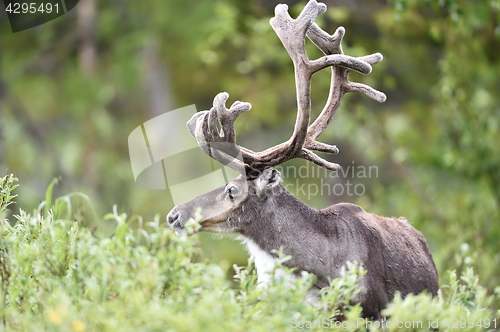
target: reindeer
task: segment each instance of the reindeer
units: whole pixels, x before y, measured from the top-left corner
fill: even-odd
[[[183,229],[187,221],[194,216],[196,209],[201,207],[203,218],[200,223],[202,231],[223,233],[234,232],[239,233],[255,261],[259,282],[265,282],[273,265],[274,250],[281,248],[285,254],[293,257],[283,265],[296,268],[295,273],[306,271],[316,275],[317,279],[313,287],[318,290],[329,285],[329,279],[339,278],[342,267],[349,261],[362,262],[368,271],[361,281],[362,290],[358,297],[365,317],[380,318],[380,312],[399,290],[403,297],[410,293],[416,294],[426,291],[434,295],[438,293],[438,274],[425,238],[403,218],[398,219],[382,217],[366,212],[359,206],[347,203],[336,204],[321,210],[310,207],[293,196],[282,186],[280,173],[272,167],[294,158],[302,158],[329,170],[338,170],[340,165],[325,160],[311,151],[335,154],[339,152],[336,146],[316,141],[334,117],[346,92],[360,92],[380,102],[385,102],[385,95],[369,86],[348,81],[348,73],[352,70],[369,75],[373,66],[384,58],[378,53],[356,58],[344,54],[341,45],[345,30],[340,26],[332,36],[325,32],[314,22],[318,16],[326,11],[326,4],[310,0],[296,20],[291,18],[284,4],[277,5],[270,23],[289,54],[294,63],[298,111],[294,130],[290,140],[261,152],[256,152],[236,145],[234,122],[238,115],[252,108],[250,104],[237,101],[228,109],[225,105],[229,94],[221,93],[216,96],[211,110],[196,113],[187,124],[188,130],[205,153],[216,160],[240,172],[240,176],[221,187],[214,189],[172,209],[166,218],[170,227],[177,232]],[[311,106],[310,90],[312,74],[327,67],[332,67],[331,86],[326,105],[316,120],[309,125]],[[326,55],[311,61],[305,51],[305,35]]]

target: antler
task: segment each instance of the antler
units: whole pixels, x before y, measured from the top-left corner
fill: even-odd
[[[240,149],[236,144],[236,136],[234,128],[234,122],[240,113],[250,110],[252,104],[238,101],[234,102],[228,110],[225,105],[229,96],[227,92],[220,92],[214,99],[213,106],[210,111],[204,111],[196,113],[187,123],[188,130],[193,137],[195,137],[200,147],[206,154],[224,164],[242,173],[245,172],[245,166],[242,158]],[[220,131],[217,126],[217,121],[219,122],[221,129]]]
[[[261,152],[255,152],[236,145],[234,126],[235,119],[242,112],[251,109],[251,104],[237,101],[228,110],[225,105],[228,98],[228,93],[220,93],[215,97],[212,110],[196,113],[187,125],[189,130],[205,153],[224,164],[240,171],[244,169],[249,176],[251,171],[261,172],[264,168],[275,166],[293,158],[303,158],[329,170],[336,170],[340,168],[339,164],[332,163],[316,155],[310,150],[334,154],[339,152],[336,146],[315,141],[326,128],[339,107],[346,92],[360,92],[380,102],[385,101],[386,95],[364,84],[349,82],[348,73],[352,70],[368,75],[372,69],[371,65],[380,62],[384,57],[379,53],[357,58],[346,55],[342,52],[341,42],[346,30],[340,26],[333,35],[329,35],[314,23],[317,17],[326,11],[326,5],[315,0],[310,0],[297,19],[292,19],[287,11],[287,5],[281,4],[275,7],[275,16],[269,21],[294,63],[298,110],[293,134],[289,140],[285,142]],[[316,120],[309,126],[311,107],[310,89],[312,74],[327,67],[332,67],[332,77],[330,91],[326,105]],[[316,60],[309,60],[305,50],[305,35],[326,55]],[[217,119],[222,129],[217,129]]]

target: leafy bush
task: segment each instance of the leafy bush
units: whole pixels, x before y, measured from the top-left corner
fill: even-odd
[[[352,303],[359,291],[358,283],[366,272],[360,265],[349,263],[342,278],[332,280],[330,288],[322,290],[320,300],[314,305],[304,300],[314,280],[314,275],[302,273],[300,277],[290,277],[294,271],[279,265],[289,258],[279,252],[274,264],[285,272],[285,277],[273,279],[269,287],[258,287],[256,273],[251,260],[246,267],[234,267],[239,287],[231,288],[221,268],[204,259],[196,235],[188,236],[197,226],[194,222],[186,232],[177,236],[157,218],[145,224],[140,217],[128,218],[115,210],[104,218],[116,221],[115,232],[110,236],[104,236],[71,217],[71,199],[66,196],[51,202],[52,185],[47,192],[46,201],[31,214],[21,211],[16,217],[17,223],[12,227],[5,217],[1,217],[0,232],[1,321],[6,331],[201,331],[256,331],[289,330],[302,327],[317,330],[328,328],[345,331],[364,331],[369,323],[361,319],[361,306]],[[445,294],[435,298],[423,294],[402,299],[398,296],[384,312],[391,320],[411,321],[422,320],[426,331],[429,319],[442,321],[448,317],[472,319],[476,322],[488,318],[492,325],[494,300],[500,298],[500,289],[496,295],[488,295],[470,268],[460,279],[452,272],[449,286],[443,288]],[[0,180],[0,208],[3,213],[15,196],[11,194],[17,180],[13,176]],[[132,222],[138,222],[138,228],[131,227]],[[343,322],[330,319],[342,317]],[[62,214],[70,216],[62,219]]]

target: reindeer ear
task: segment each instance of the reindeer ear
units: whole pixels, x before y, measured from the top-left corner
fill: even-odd
[[[272,168],[267,168],[269,169],[264,170],[256,180],[255,179],[256,183],[257,190],[259,194],[268,192],[270,190],[278,185],[282,182],[282,180],[280,172]]]

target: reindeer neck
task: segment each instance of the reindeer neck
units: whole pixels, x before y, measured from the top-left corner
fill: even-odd
[[[267,199],[259,214],[259,218],[251,222],[242,233],[247,238],[251,240],[262,250],[270,254],[273,249],[279,249],[280,247],[291,248],[296,241],[297,236],[314,233],[318,232],[317,225],[321,222],[322,214],[318,209],[312,208],[295,197],[282,186],[281,189]]]

